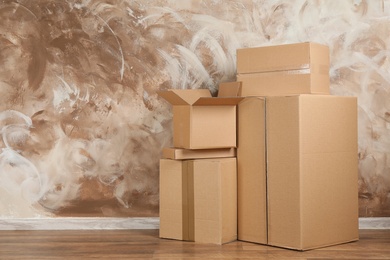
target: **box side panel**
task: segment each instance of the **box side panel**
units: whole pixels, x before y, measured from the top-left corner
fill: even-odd
[[[298,43],[296,44],[290,44],[271,46],[241,49],[237,49],[237,73],[245,73],[262,72],[271,71],[286,70],[308,68],[310,61],[310,43]]]
[[[310,95],[303,95],[299,98],[301,99],[303,120],[302,125],[302,135],[305,137],[302,141],[302,153],[346,152],[357,151],[357,130],[355,129],[357,122],[357,100],[353,97],[347,97],[323,95],[318,95],[314,96]]]
[[[269,97],[266,101],[267,151],[267,168],[268,212],[268,243],[271,245],[292,248],[299,248],[301,243],[300,186],[300,152],[299,119],[299,100],[294,97],[285,98],[283,97]]]
[[[357,117],[357,104],[355,98],[330,96],[320,97],[302,96],[301,116],[302,120],[301,130],[303,140],[301,182],[302,180],[302,248],[312,248],[358,240],[358,194]]]
[[[357,179],[357,158],[356,153],[326,153],[322,154],[302,154],[302,249],[313,248],[353,241],[358,239],[358,202]]]
[[[192,107],[190,106],[173,106],[173,143],[174,147],[181,148],[188,148],[190,145],[190,138],[191,124],[190,126],[191,111]]]
[[[329,68],[327,68],[327,71],[321,70],[321,73],[318,73],[316,69],[311,73],[310,82],[311,80],[310,87],[310,94],[324,94],[329,95],[330,93],[330,85]]]
[[[310,43],[310,59],[311,67],[316,66],[320,66],[328,71],[330,66],[330,57],[329,48],[328,46],[314,43]]]
[[[191,129],[191,146],[185,148],[194,149],[219,148],[236,147],[236,106],[197,106],[192,108]]]
[[[192,161],[193,165],[194,193],[194,215],[195,237],[195,242],[210,243],[215,243],[219,244],[221,240],[221,204],[220,206],[221,197],[220,186],[221,188],[220,171],[220,165],[219,161],[215,159],[204,159],[202,160],[196,160]]]
[[[237,161],[235,157],[230,159],[225,159],[221,161],[221,170],[220,174],[221,182],[221,227],[222,231],[221,244],[237,240]]]
[[[304,70],[292,72],[287,71],[279,72],[262,73],[244,74],[238,74],[236,79],[242,82],[241,96],[277,96],[303,94],[329,94],[329,77],[315,74],[310,74],[309,70]],[[314,88],[314,83],[312,81],[317,85]]]
[[[163,238],[177,239],[180,240],[186,239],[186,222],[183,218],[186,205],[186,199],[182,184],[183,180],[183,172],[182,163],[179,161],[165,159],[161,159],[160,162],[160,213],[160,229],[159,236]]]
[[[247,98],[238,105],[238,146],[237,150],[238,180],[238,239],[253,242],[267,244],[267,221],[266,198],[266,169],[265,146],[265,99],[253,97]]]
[[[324,45],[317,44],[311,43],[310,52],[310,62],[311,60],[310,68],[312,76],[311,79],[312,93],[321,94],[330,94],[330,78],[329,74],[330,64],[330,60],[329,47]]]

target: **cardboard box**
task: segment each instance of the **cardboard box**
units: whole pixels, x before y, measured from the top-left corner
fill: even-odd
[[[206,89],[188,89],[184,90],[172,89],[171,90],[158,92],[158,94],[173,105],[173,146],[177,148],[196,149],[204,149],[223,148],[236,147],[236,106],[241,100],[241,98],[233,97],[211,97],[210,91]]]
[[[221,244],[233,241],[237,239],[237,181],[236,158],[222,158],[218,159],[177,160],[163,159],[160,160],[160,237],[207,243]]]
[[[301,95],[285,97],[269,97],[266,101],[267,162],[268,226],[268,244],[275,246],[300,250],[304,250],[333,245],[358,240],[358,191],[357,100],[353,97],[348,97],[313,95]]]
[[[283,45],[261,47],[240,49],[237,50],[237,81],[242,82],[241,91],[241,96],[276,96],[296,94],[330,94],[329,81],[329,48],[324,45],[306,42],[306,43],[287,44]]]
[[[238,138],[237,157],[238,177],[237,181],[238,187],[238,239],[241,240],[259,243],[263,244],[267,244],[267,223],[266,178],[266,155],[265,132],[265,99],[260,97],[246,97],[238,106]]]
[[[217,158],[222,158],[235,157],[236,155],[236,148],[232,148],[210,149],[198,149],[194,150],[177,148],[164,148],[163,151],[163,158],[169,159],[180,160],[196,159]]]

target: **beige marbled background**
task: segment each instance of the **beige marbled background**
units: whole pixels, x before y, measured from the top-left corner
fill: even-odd
[[[331,92],[335,95],[350,95],[359,97],[359,182],[360,216],[390,216],[390,0],[275,0],[233,1],[117,0],[1,0],[0,8],[0,218],[53,216],[158,216],[158,165],[161,149],[171,143],[170,106],[156,95],[156,90],[168,88],[208,88],[215,92],[218,82],[235,80],[235,52],[237,48],[296,42],[313,41],[328,45],[331,51]]]

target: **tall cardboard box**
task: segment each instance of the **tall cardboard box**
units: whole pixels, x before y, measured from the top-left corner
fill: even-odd
[[[188,240],[203,243],[208,243],[221,244],[237,240],[237,181],[236,158],[216,158],[214,159],[178,160],[160,159],[160,237],[183,240]]]
[[[172,89],[165,91],[159,91],[158,94],[173,105],[173,145],[175,148],[198,149],[227,148],[232,147],[236,147],[236,106],[241,100],[240,98],[230,97],[212,97],[208,89]]]
[[[329,49],[327,46],[315,43],[306,42],[302,43],[289,44],[251,48],[237,49],[237,81],[241,81],[241,96],[278,96],[296,94],[330,94],[329,85]]]
[[[268,244],[276,246],[300,250],[305,250],[358,240],[358,197],[357,116],[357,100],[353,97],[344,97],[324,95],[300,95],[284,97],[267,97],[266,104],[267,159],[268,227]]]
[[[238,104],[238,138],[237,157],[238,177],[237,181],[238,203],[238,239],[246,241],[267,244],[267,217],[266,158],[265,127],[265,98],[257,97],[248,97]]]

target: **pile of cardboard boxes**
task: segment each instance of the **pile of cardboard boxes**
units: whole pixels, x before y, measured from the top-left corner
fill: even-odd
[[[169,90],[158,93],[173,105],[173,148],[164,149],[160,165],[160,237],[165,238],[219,244],[239,240],[299,250],[305,250],[358,240],[357,125],[357,101],[355,97],[334,96],[329,94],[329,48],[312,42],[274,46],[242,49],[237,50],[237,82],[221,83],[217,97],[212,97],[209,90]]]

